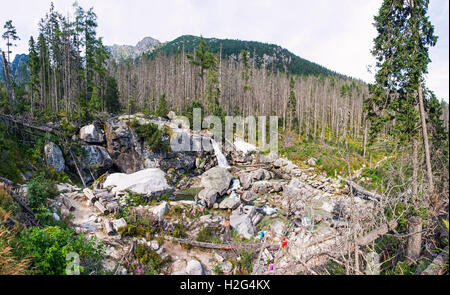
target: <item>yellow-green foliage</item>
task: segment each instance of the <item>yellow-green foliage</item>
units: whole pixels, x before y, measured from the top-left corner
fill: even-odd
[[[4,227],[0,226],[0,275],[22,275],[27,274],[28,267],[30,260],[26,258],[21,258],[23,259],[18,258],[13,255],[13,249],[10,245],[13,238],[13,234]]]
[[[14,201],[10,195],[4,188],[0,187],[0,221],[3,221],[7,215],[9,216],[13,216],[19,211],[19,207],[15,201]]]

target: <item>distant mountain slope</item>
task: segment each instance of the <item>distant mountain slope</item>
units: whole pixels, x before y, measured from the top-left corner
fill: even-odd
[[[222,52],[223,58],[231,56],[236,60],[238,60],[241,50],[244,49],[248,51],[251,58],[256,53],[256,62],[258,67],[262,66],[264,59],[266,62],[266,68],[271,69],[273,61],[274,68],[284,72],[285,66],[289,73],[293,74],[333,76],[337,76],[344,77],[344,76],[315,63],[299,57],[278,45],[252,41],[246,41],[226,39],[209,38],[205,38],[206,42],[211,48],[211,52],[218,53],[222,44]],[[160,52],[168,55],[175,54],[182,50],[184,41],[185,52],[193,53],[194,49],[198,47],[200,38],[196,36],[188,35],[178,37],[172,41],[163,44],[148,54],[150,57]]]
[[[121,60],[134,59],[140,56],[144,53],[152,52],[155,48],[161,44],[159,41],[151,37],[146,37],[135,45],[137,46],[125,45],[120,45],[106,46],[110,52],[113,58],[117,60]]]
[[[27,67],[28,55],[26,54],[17,54],[11,64],[11,72],[14,79],[16,83],[20,85],[28,81],[29,76],[29,72]],[[3,63],[2,58],[0,58],[0,81],[4,83]]]

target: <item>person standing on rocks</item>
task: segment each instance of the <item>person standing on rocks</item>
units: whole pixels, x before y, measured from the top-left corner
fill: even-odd
[[[222,229],[221,233],[223,233],[223,242],[225,243],[230,241],[231,239],[231,234],[230,221],[230,217],[228,216],[225,217],[224,225]]]

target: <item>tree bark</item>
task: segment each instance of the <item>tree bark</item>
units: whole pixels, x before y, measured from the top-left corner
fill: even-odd
[[[415,262],[420,256],[421,250],[422,224],[422,220],[420,217],[414,216],[415,217],[411,217],[408,223],[408,234],[409,234],[407,246],[406,258],[412,262]]]
[[[428,136],[425,114],[423,99],[422,88],[420,84],[419,87],[418,91],[419,99],[419,104],[421,121],[422,125],[422,129],[424,145],[425,155],[427,170],[428,183],[429,187],[428,186],[429,197],[431,197],[434,191],[433,175],[432,173],[431,160],[429,147]]]

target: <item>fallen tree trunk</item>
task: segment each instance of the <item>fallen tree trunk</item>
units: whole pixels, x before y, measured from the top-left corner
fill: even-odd
[[[375,192],[372,192],[365,189],[361,186],[352,181],[348,180],[345,180],[345,181],[350,188],[352,189],[352,193],[366,196],[370,199],[378,201],[382,200],[380,199],[383,197]]]
[[[11,116],[0,114],[0,118],[4,120],[10,121],[10,122],[21,125],[28,128],[37,130],[46,133],[51,133],[57,135],[59,135],[57,130],[53,128],[46,125],[40,124],[36,123],[38,122],[28,121],[28,122],[24,120]]]
[[[99,202],[95,202],[94,205],[99,211],[105,215],[109,214],[109,213],[108,209],[104,208],[106,207],[104,206]]]
[[[364,236],[357,239],[355,243],[358,246],[364,246],[374,241],[381,236],[385,235],[387,233],[391,230],[396,228],[398,224],[396,220],[389,222],[374,230],[370,232]]]
[[[83,189],[83,191],[84,195],[88,198],[91,203],[93,204],[97,201],[97,197],[94,194],[91,189],[87,188]]]
[[[69,152],[71,156],[73,161],[74,161],[75,167],[80,178],[82,182],[84,187],[86,188],[87,186],[79,168],[77,164],[77,162],[72,152],[69,147]]]
[[[164,239],[177,242],[187,244],[196,247],[200,247],[212,249],[227,250],[233,250],[250,249],[258,251],[266,247],[269,250],[278,250],[281,246],[278,244],[271,244],[255,243],[241,244],[237,243],[223,244],[217,244],[213,243],[201,242],[185,239],[178,238],[167,236],[163,236]]]

